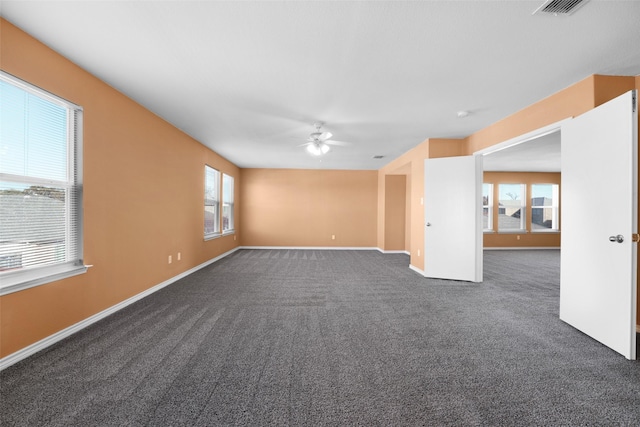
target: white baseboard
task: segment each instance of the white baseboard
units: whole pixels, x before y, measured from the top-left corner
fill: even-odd
[[[425,276],[425,272],[421,269],[418,268],[413,265],[410,264],[409,267],[412,270],[423,276]]]
[[[403,254],[410,255],[410,252],[409,252],[405,250],[382,250],[381,248],[377,248],[377,250],[384,254]]]
[[[291,246],[242,246],[237,249],[244,249],[267,250],[381,250],[376,247],[337,247],[329,246],[331,247],[315,246],[303,246],[299,247]]]
[[[165,281],[148,289],[94,315],[49,336],[18,351],[0,359],[0,371],[50,346],[75,333],[108,316],[149,295],[213,263],[237,251],[241,247],[237,247],[229,251],[205,262]]]
[[[562,248],[558,247],[483,247],[483,250],[497,250],[495,251],[504,250],[559,250]]]
[[[411,254],[405,250],[384,250],[378,247],[337,247],[329,246],[331,247],[315,246],[302,246],[298,247],[294,246],[242,246],[238,249],[266,250],[376,250],[384,254],[394,254],[399,253],[409,255]]]

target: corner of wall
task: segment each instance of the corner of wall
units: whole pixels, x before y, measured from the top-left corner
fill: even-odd
[[[593,75],[594,104],[594,108],[607,102],[637,87],[637,82],[638,77],[622,76]]]

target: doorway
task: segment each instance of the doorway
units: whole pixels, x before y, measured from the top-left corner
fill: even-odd
[[[635,91],[631,91],[579,116],[506,142],[484,151],[486,169],[492,169],[491,160],[510,159],[515,153],[525,152],[535,160],[533,153],[542,152],[546,155],[545,143],[561,129],[562,185],[562,208],[564,212],[564,222],[561,242],[560,319],[630,359],[636,359],[637,299],[637,235],[637,168],[638,152],[636,98]],[[531,218],[517,226],[515,232],[532,233],[532,206],[526,206],[525,200],[535,206],[533,195],[525,196],[525,187],[530,191],[532,187],[522,186],[522,192],[515,192],[522,200],[498,201],[494,218],[526,217]]]

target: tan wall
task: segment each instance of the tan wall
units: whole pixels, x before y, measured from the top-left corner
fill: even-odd
[[[527,233],[484,233],[483,247],[560,247],[560,233],[531,233],[531,224],[527,220]],[[483,182],[494,184],[494,192],[493,197],[494,203],[493,224],[497,224],[498,218],[498,208],[497,204],[498,196],[498,184],[515,183],[527,184],[527,189],[526,194],[531,194],[531,184],[560,184],[561,177],[560,173],[529,173],[507,172],[484,172],[484,177]],[[531,205],[527,204],[526,218],[532,218]]]
[[[385,237],[383,250],[391,251],[406,250],[406,237],[405,232],[406,228],[405,224],[406,218],[406,204],[407,191],[406,189],[407,175],[386,175],[385,180]]]
[[[405,239],[404,250],[409,253],[411,246],[411,239],[412,235],[411,230],[411,212],[412,206],[411,201],[412,201],[411,197],[412,193],[411,186],[411,178],[410,173],[406,175],[405,186]]]
[[[1,297],[0,357],[8,355],[236,247],[238,243],[233,235],[203,242],[203,187],[205,163],[236,178],[236,201],[241,187],[239,169],[199,143],[2,19],[0,23],[2,60],[1,67],[5,71],[81,106],[84,110],[84,257],[86,263],[94,265],[86,274],[36,287]],[[238,230],[241,217],[237,215],[234,221]],[[168,255],[173,255],[173,264],[168,264]],[[176,261],[178,251],[182,256],[182,261]]]
[[[477,151],[554,123],[567,118],[580,115],[634,88],[635,77],[593,75],[522,110],[467,137],[464,153],[471,154]]]
[[[465,154],[472,154],[477,151],[508,140],[567,118],[581,114],[595,107],[594,94],[595,77],[591,76],[526,108],[491,125],[467,137],[465,145]]]
[[[451,139],[440,139],[432,138],[425,141],[385,166],[378,171],[379,177],[379,196],[384,201],[385,193],[385,176],[404,174],[407,178],[406,218],[405,222],[406,232],[410,234],[405,239],[408,245],[406,250],[410,253],[410,264],[419,269],[424,269],[424,260],[423,256],[424,242],[423,224],[424,220],[424,160],[428,158],[446,157],[462,155],[464,149],[463,140]],[[384,234],[385,219],[383,210],[378,216],[379,233]],[[379,243],[380,247],[384,247],[384,242]],[[377,238],[382,241],[381,234]]]
[[[424,172],[423,159],[428,158],[428,141],[425,141],[385,166],[378,171],[379,190],[378,195],[379,202],[378,221],[378,247],[384,248],[384,237],[385,215],[384,208],[386,175],[405,174],[407,178],[407,190],[409,195],[406,201],[408,221],[405,221],[405,227],[412,235],[407,239],[410,245],[408,249],[410,256],[410,264],[418,268],[423,269],[422,253],[424,240],[424,234],[422,233],[423,213],[422,201],[424,189]]]
[[[376,233],[378,185],[376,171],[310,170],[284,169],[242,169],[241,174],[241,216],[243,225],[241,242],[243,246],[373,247],[377,245]]]

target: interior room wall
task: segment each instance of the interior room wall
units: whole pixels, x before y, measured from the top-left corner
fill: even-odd
[[[384,200],[385,194],[384,182],[387,175],[405,174],[407,178],[407,219],[405,223],[410,236],[406,237],[411,266],[419,270],[424,270],[424,260],[423,256],[424,240],[423,226],[424,218],[424,159],[431,158],[457,156],[463,154],[463,140],[455,139],[442,139],[432,138],[424,141],[420,144],[378,170],[380,187],[378,196]],[[379,233],[384,234],[384,208],[378,215]]]
[[[203,222],[204,164],[209,165],[236,178],[236,213],[241,207],[239,200],[240,174],[236,166],[6,21],[0,20],[2,61],[1,69],[11,74],[83,107],[84,114],[84,259],[86,264],[93,265],[85,274],[2,296],[0,300],[0,357],[4,357],[83,320],[228,251],[238,246],[240,215],[234,216],[238,233],[205,242],[203,238]]]
[[[405,241],[404,250],[409,253],[411,246],[411,219],[412,201],[411,196],[412,192],[411,187],[411,180],[410,172],[406,175],[405,196]]]
[[[373,248],[377,246],[377,218],[378,188],[377,171],[273,169],[241,169],[241,216],[243,225],[241,242],[243,246],[325,247],[352,247]]]
[[[406,198],[407,194],[406,187],[407,178],[406,175],[387,175],[385,178],[385,238],[383,250],[390,251],[405,251],[405,237],[406,205]]]
[[[486,248],[497,247],[547,247],[560,248],[560,232],[544,232],[532,233],[530,221],[527,221],[527,228],[526,232],[520,233],[501,233],[497,231],[497,227],[494,227],[494,232],[484,232],[483,246]],[[531,184],[561,184],[561,173],[534,173],[512,172],[484,172],[484,183],[493,183],[493,198],[494,202],[493,219],[493,224],[498,224],[498,184],[523,184],[527,185],[527,190],[526,194],[530,194],[529,191]],[[527,202],[526,218],[531,218],[531,206]]]

